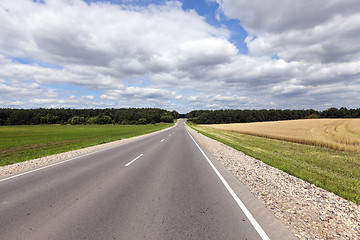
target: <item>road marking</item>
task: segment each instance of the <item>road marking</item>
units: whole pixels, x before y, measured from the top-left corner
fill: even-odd
[[[172,134],[169,134],[169,138],[171,135]]]
[[[210,160],[194,139],[189,132],[190,131],[187,131],[189,135],[193,141],[210,165],[220,179],[227,189],[238,205],[244,213],[260,236],[263,240],[270,240],[270,239],[262,228],[243,203],[223,177]]]
[[[127,142],[120,143],[114,146],[106,147],[102,149],[96,150],[92,152],[84,154],[68,159],[38,168],[31,170],[18,174],[0,179],[0,182],[6,181],[11,179],[25,175],[42,170],[48,168],[65,163],[71,161],[84,157],[94,154],[104,151],[119,147],[120,146],[135,142],[147,137],[151,136],[151,135],[160,133],[161,132],[166,131],[169,129],[165,129],[158,131],[143,135],[136,136],[132,138],[127,139],[131,141],[125,141]],[[174,127],[169,128],[170,129]]]
[[[162,142],[166,139],[162,139],[161,142]]]
[[[125,165],[127,167],[137,160],[138,159],[144,155],[142,154],[141,154],[134,159]]]
[[[97,153],[115,148],[128,143],[129,142],[126,142],[121,144],[109,147],[106,147],[102,149],[97,150],[93,152],[88,153],[75,157],[58,162],[48,165],[25,172],[12,176],[6,178],[0,179],[0,183],[1,182],[8,180],[25,175],[42,170],[48,168],[65,163],[71,161],[84,157]]]

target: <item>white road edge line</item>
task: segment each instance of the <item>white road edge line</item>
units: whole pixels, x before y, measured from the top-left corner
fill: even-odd
[[[238,205],[244,213],[250,222],[263,240],[270,240],[270,239],[262,228],[243,203],[223,177],[210,160],[191,135],[187,129],[188,134],[199,149],[212,168],[225,186]]]
[[[125,165],[127,167],[137,160],[138,159],[144,155],[142,154],[141,154],[134,159]]]

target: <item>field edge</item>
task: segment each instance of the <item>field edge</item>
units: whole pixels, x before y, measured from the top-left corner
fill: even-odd
[[[202,134],[242,152],[245,154],[263,162],[271,166],[279,169],[291,175],[301,179],[316,186],[333,193],[357,204],[360,204],[360,178],[358,177],[360,171],[352,168],[351,171],[356,171],[357,175],[353,176],[347,172],[344,177],[337,172],[332,172],[328,169],[322,169],[317,166],[314,167],[307,164],[304,165],[311,169],[300,169],[301,163],[296,166],[291,166],[281,163],[277,156],[278,155],[267,156],[239,144],[235,144],[230,141],[223,138],[221,136],[212,134],[203,129],[201,129],[195,124],[191,123],[187,123],[189,127]],[[267,141],[284,142],[289,145],[303,145],[315,149],[319,149],[324,152],[328,151],[334,154],[339,154],[345,158],[349,154],[352,156],[357,155],[358,166],[360,166],[360,161],[357,153],[340,152],[338,151],[319,146],[305,145],[303,144],[268,138],[256,136],[248,136],[255,138],[261,138]],[[350,166],[343,166],[342,171]],[[213,129],[217,131],[224,131],[226,130]],[[234,133],[236,134],[245,135],[240,133]],[[259,150],[262,146],[258,146]],[[278,150],[274,151],[278,153]]]
[[[48,148],[44,150],[40,150],[36,153],[36,149],[31,149],[30,153],[22,153],[21,149],[20,147],[20,152],[13,153],[13,154],[10,158],[0,159],[0,166],[6,166],[27,161],[37,159],[54,155],[68,152],[87,148],[96,146],[121,140],[129,139],[135,137],[142,136],[163,130],[174,126],[176,123],[169,123],[167,124],[158,125],[157,124],[158,128],[152,128],[154,129],[144,128],[143,130],[132,133],[129,136],[128,134],[120,135],[116,138],[112,137],[106,137],[99,139],[95,140],[82,141],[80,145],[75,146],[71,144],[71,140],[68,144],[59,145],[55,143],[53,147]],[[9,148],[2,150],[5,151],[9,151]],[[122,125],[117,126],[121,127]]]

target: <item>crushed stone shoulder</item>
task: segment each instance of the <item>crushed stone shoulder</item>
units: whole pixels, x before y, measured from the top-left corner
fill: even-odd
[[[268,165],[258,160],[228,146],[203,135],[192,129],[188,128],[197,141],[209,151],[219,161],[257,197],[292,233],[300,239],[360,239],[360,206],[354,203],[316,186]]]

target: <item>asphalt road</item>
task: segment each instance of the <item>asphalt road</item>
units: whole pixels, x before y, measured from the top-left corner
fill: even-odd
[[[165,131],[113,148],[98,152],[37,171],[13,178],[0,180],[0,239],[109,239],[265,239],[269,237],[273,239],[286,239],[292,236],[260,205],[245,207],[255,219],[251,220],[231,194],[185,128],[184,121],[180,120],[176,126]],[[252,206],[255,202],[248,193],[238,192],[241,188],[235,186],[235,194],[244,196]],[[230,179],[230,184],[239,184],[225,173],[226,177],[222,180]]]

